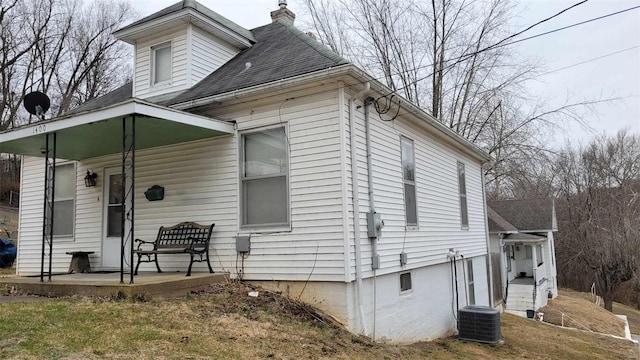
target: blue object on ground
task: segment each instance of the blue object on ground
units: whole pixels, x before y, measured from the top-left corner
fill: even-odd
[[[17,249],[15,245],[11,241],[4,239],[0,238],[0,268],[8,268],[12,266],[15,260],[17,253]]]

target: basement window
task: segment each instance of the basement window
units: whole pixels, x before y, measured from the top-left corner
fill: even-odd
[[[406,272],[408,273],[404,273],[400,274],[400,287],[401,293],[404,292],[408,291],[412,289],[411,274],[410,272]]]
[[[475,305],[475,283],[474,278],[473,263],[472,259],[468,259],[467,262],[467,269],[468,275],[467,273],[468,283],[468,301],[469,305]]]

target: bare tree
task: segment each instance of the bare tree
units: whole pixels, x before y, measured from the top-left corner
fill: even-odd
[[[0,131],[29,123],[33,118],[22,107],[22,100],[27,93],[38,90],[50,95],[52,106],[48,116],[58,116],[87,100],[97,97],[111,90],[130,76],[129,51],[126,45],[119,42],[110,34],[135,15],[128,1],[124,0],[113,1],[51,0],[3,0],[0,5]],[[0,172],[2,179],[2,198],[9,191],[18,189],[20,161],[18,157],[8,154],[1,157],[3,166]]]
[[[0,39],[2,43],[0,54],[0,77],[2,89],[0,129],[5,129],[32,121],[21,109],[22,99],[26,93],[37,90],[47,93],[52,98],[52,109],[49,113],[55,116],[62,114],[80,103],[103,94],[123,82],[129,72],[127,59],[128,50],[125,44],[118,43],[111,33],[121,26],[135,14],[127,1],[122,0],[110,2],[102,1],[85,2],[80,0],[21,0],[0,4]]]
[[[566,149],[559,156],[555,167],[558,177],[556,183],[560,197],[558,208],[559,233],[557,244],[557,251],[560,280],[566,285],[585,290],[589,283],[594,282],[605,301],[605,308],[611,312],[613,298],[618,287],[624,282],[633,279],[638,272],[640,249],[640,136],[630,134],[625,130],[612,137],[603,136],[594,140],[584,149]]]
[[[495,160],[485,168],[488,184],[495,190],[494,195],[499,196],[504,185],[508,194],[513,171],[538,158],[548,156],[547,134],[562,127],[568,121],[582,123],[582,114],[600,101],[566,101],[564,105],[551,109],[546,106],[544,100],[528,97],[525,87],[526,82],[540,74],[539,65],[518,57],[514,46],[497,46],[513,35],[509,25],[514,13],[514,4],[506,0],[472,1],[458,0],[434,0],[428,1],[406,0],[305,0],[312,26],[322,42],[381,80],[390,88],[424,109],[460,135],[486,150]]]

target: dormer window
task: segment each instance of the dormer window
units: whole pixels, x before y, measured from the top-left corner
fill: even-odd
[[[152,85],[159,85],[169,83],[171,79],[172,67],[172,63],[171,42],[167,42],[151,47],[152,80]]]

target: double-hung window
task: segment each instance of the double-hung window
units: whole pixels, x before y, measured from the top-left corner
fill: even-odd
[[[401,161],[403,178],[405,213],[406,226],[417,226],[418,224],[416,195],[415,174],[415,163],[414,142],[410,139],[401,136]]]
[[[465,168],[465,164],[459,161],[457,164],[458,175],[459,195],[461,222],[462,228],[466,229],[469,225],[468,213],[467,202],[466,181]]]
[[[284,127],[248,132],[241,135],[241,228],[289,226],[288,157],[288,142]]]
[[[54,212],[53,219],[53,236],[58,237],[63,237],[67,238],[73,236],[74,223],[75,205],[76,181],[76,171],[75,164],[72,163],[55,166]]]
[[[172,50],[170,41],[151,48],[151,57],[152,79],[152,85],[156,85],[170,82],[172,70]]]

